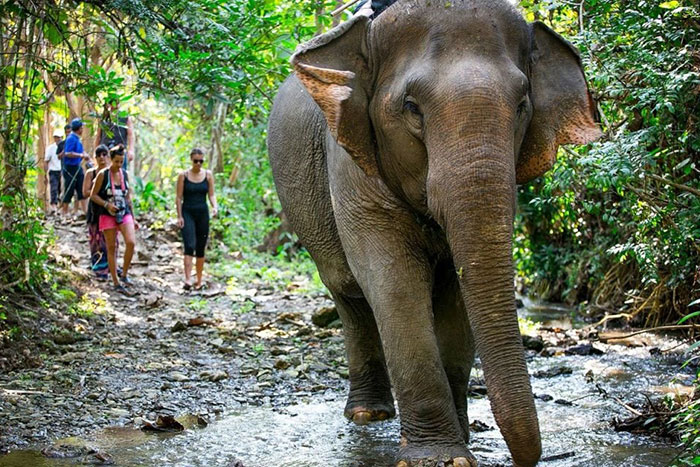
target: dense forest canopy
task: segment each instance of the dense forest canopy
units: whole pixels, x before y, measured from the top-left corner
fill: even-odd
[[[47,274],[42,255],[43,234],[36,221],[45,191],[42,169],[35,164],[53,127],[77,115],[85,119],[89,130],[106,100],[118,97],[137,116],[140,142],[136,168],[142,193],[138,203],[147,209],[172,198],[172,174],[186,146],[195,143],[207,146],[213,167],[226,182],[224,190],[246,204],[236,221],[275,206],[264,150],[266,116],[277,85],[289,71],[287,60],[295,45],[341,20],[329,14],[343,2],[228,1],[206,0],[145,1],[115,0],[82,2],[3,2],[1,57],[2,179],[3,183],[2,276],[8,283],[21,282],[29,265],[29,284],[38,284]],[[587,312],[619,314],[644,325],[678,321],[698,295],[698,249],[700,204],[698,182],[700,63],[697,4],[693,2],[586,1],[575,3],[552,0],[519,2],[529,20],[544,20],[579,47],[605,129],[605,139],[588,147],[560,150],[557,166],[544,177],[521,187],[515,256],[522,289],[541,298],[575,303]],[[259,236],[275,224],[269,218],[253,231]],[[240,230],[227,238],[246,238],[249,245],[256,239]],[[220,225],[223,236],[236,225]],[[245,240],[233,248],[245,248]]]

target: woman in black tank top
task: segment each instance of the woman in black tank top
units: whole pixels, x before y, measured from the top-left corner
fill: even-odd
[[[179,175],[177,183],[176,202],[178,217],[178,226],[181,230],[184,244],[184,258],[185,290],[189,290],[192,286],[191,276],[193,257],[196,257],[196,281],[194,286],[196,290],[201,290],[205,251],[209,232],[209,209],[206,201],[208,197],[212,207],[212,216],[216,217],[218,209],[214,188],[214,178],[210,171],[202,169],[204,161],[203,151],[196,148],[191,151],[190,156],[192,167]]]

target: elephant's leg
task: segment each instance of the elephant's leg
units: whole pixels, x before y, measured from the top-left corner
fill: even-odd
[[[449,382],[458,418],[463,431],[465,443],[469,441],[469,423],[467,411],[467,395],[469,378],[474,359],[474,343],[454,268],[449,264],[437,268],[433,293],[433,303],[435,322],[435,327],[441,359]]]
[[[334,299],[343,324],[343,328],[349,371],[350,389],[344,413],[347,418],[358,424],[364,424],[374,421],[386,420],[395,416],[394,402],[378,331],[372,311],[364,297],[354,298],[345,296],[341,294],[334,294]]]
[[[351,266],[374,311],[391,379],[400,410],[402,439],[398,464],[408,466],[435,465],[441,462],[467,466],[475,462],[465,443],[447,375],[443,366],[433,324],[432,283],[432,270],[428,261],[420,255],[423,245],[407,245],[400,227],[365,233],[366,237],[356,230],[350,246],[355,252],[347,254]]]

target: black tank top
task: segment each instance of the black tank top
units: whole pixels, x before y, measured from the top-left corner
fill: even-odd
[[[208,178],[205,174],[205,179],[198,183],[193,182],[188,179],[188,174],[185,173],[184,178],[183,201],[183,208],[192,209],[208,209],[206,201],[209,189],[208,184]]]

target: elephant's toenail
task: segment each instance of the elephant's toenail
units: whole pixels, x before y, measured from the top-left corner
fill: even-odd
[[[353,415],[352,420],[355,424],[360,425],[366,425],[370,423],[372,419],[371,415],[369,412],[365,411],[359,411]]]
[[[407,462],[402,460],[403,461],[399,461],[396,465],[396,467],[408,467],[408,463]]]
[[[456,467],[476,467],[476,462],[472,463],[471,461],[464,457],[458,457],[453,460],[453,466]]]

